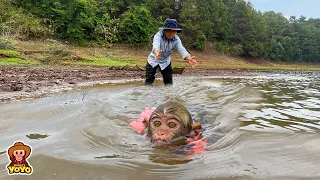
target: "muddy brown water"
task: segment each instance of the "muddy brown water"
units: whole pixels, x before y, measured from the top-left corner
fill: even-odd
[[[272,72],[254,76],[176,77],[173,86],[164,87],[160,81],[152,87],[143,86],[141,82],[119,83],[113,83],[56,94],[39,98],[4,103],[0,104],[0,179],[127,179],[265,179],[320,179],[320,72]],[[136,119],[145,107],[157,106],[171,97],[175,97],[185,104],[191,112],[194,119],[203,123],[204,131],[204,138],[208,139],[207,148],[205,152],[189,157],[167,150],[159,150],[154,148],[131,128],[129,124],[132,120]],[[6,149],[18,140],[25,142],[33,147],[31,157],[28,159],[34,170],[33,174],[29,176],[9,176],[5,167],[9,162]]]

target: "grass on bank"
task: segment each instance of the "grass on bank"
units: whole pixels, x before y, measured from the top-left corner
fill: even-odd
[[[43,56],[50,57],[46,59],[50,61],[50,60],[54,59],[50,65],[87,66],[120,66],[135,65],[145,66],[151,47],[136,47],[128,45],[114,45],[110,47],[81,47],[58,43],[52,44],[52,41],[45,40],[43,41],[26,41],[12,40],[17,51],[7,50],[0,50],[0,65],[24,65],[37,66],[46,65]],[[279,70],[320,70],[320,65],[310,64],[291,64],[275,63],[260,59],[246,59],[226,56],[222,55],[211,49],[208,49],[202,52],[198,51],[192,52],[198,63],[197,68],[216,69],[234,69]],[[28,56],[19,53],[22,51],[50,51],[55,50],[66,50],[71,52],[71,54],[81,58],[83,60],[72,60],[72,58],[68,58],[53,54],[46,55],[40,54],[35,54]],[[191,67],[187,62],[182,59],[179,53],[175,51],[172,55],[172,67]],[[1,56],[1,54],[10,55],[10,58]]]
[[[29,66],[38,65],[39,63],[35,61],[31,60],[27,60],[19,58],[0,58],[0,65],[4,65],[19,66]]]
[[[22,58],[20,52],[13,50],[6,50],[0,49],[0,65],[4,65],[21,66],[26,66],[37,65],[38,63],[37,61],[25,59],[26,58]]]
[[[0,49],[0,58],[3,57],[20,57],[20,52],[12,50],[8,50]]]
[[[61,64],[68,65],[77,65],[94,66],[125,66],[131,64],[127,62],[120,59],[114,58],[113,59],[107,58],[103,58],[87,57],[86,59],[90,60],[88,61],[65,61]]]

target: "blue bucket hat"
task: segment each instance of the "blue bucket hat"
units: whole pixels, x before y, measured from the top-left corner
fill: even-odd
[[[178,24],[176,19],[171,19],[167,18],[164,23],[164,27],[159,28],[159,30],[164,30],[168,29],[177,31],[177,33],[179,33],[183,30],[179,28],[178,29]]]

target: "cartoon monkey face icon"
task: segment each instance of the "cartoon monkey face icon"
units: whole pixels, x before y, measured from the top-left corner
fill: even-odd
[[[13,155],[17,161],[19,161],[23,160],[24,156],[25,156],[26,152],[25,150],[15,150],[13,153]]]
[[[30,175],[32,172],[32,166],[30,166],[27,160],[31,153],[31,147],[27,145],[26,145],[22,142],[16,142],[10,147],[9,147],[7,152],[8,154],[10,163],[7,167],[9,175],[18,174],[25,174]]]

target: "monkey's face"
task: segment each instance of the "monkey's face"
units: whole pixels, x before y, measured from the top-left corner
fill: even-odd
[[[16,160],[21,161],[22,160],[24,155],[25,155],[25,150],[15,150],[13,153],[14,157],[15,155]]]
[[[151,141],[152,142],[158,145],[162,145],[167,144],[173,140],[175,138],[184,135],[186,131],[181,121],[174,116],[170,114],[163,114],[165,115],[158,116],[154,116],[149,122],[149,129]]]

